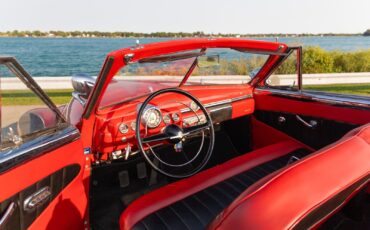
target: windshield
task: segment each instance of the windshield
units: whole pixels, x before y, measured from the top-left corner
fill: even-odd
[[[106,107],[115,104],[134,99],[161,89],[178,86],[183,83],[185,85],[203,85],[226,84],[247,84],[255,76],[264,64],[269,56],[266,54],[258,54],[225,48],[217,48],[204,50],[196,50],[153,57],[141,60],[123,67],[116,75],[110,83],[99,107]],[[116,95],[123,95],[119,97]]]

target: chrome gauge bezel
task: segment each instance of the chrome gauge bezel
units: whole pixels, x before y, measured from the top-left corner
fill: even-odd
[[[136,129],[136,121],[132,121],[131,124],[131,128],[134,132]]]
[[[180,118],[180,115],[177,113],[173,113],[171,116],[172,120],[175,122],[179,122]]]
[[[156,128],[161,124],[162,120],[162,114],[160,109],[156,107],[150,107],[146,109],[145,109],[144,113],[143,111],[142,120],[143,124],[149,128]],[[158,116],[156,118],[156,122],[153,126],[153,124],[149,124],[147,120],[148,113],[153,112],[151,111],[155,111],[156,112]]]
[[[167,114],[163,116],[162,119],[165,124],[170,124],[171,122],[171,118],[169,114]]]
[[[189,108],[195,112],[196,112],[201,108],[193,101],[191,101],[189,105]]]
[[[125,123],[121,123],[118,128],[120,132],[120,133],[125,134],[129,131],[129,128],[127,124]]]

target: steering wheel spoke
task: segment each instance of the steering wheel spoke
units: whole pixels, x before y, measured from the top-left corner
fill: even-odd
[[[152,142],[161,141],[168,140],[170,137],[164,133],[160,133],[160,134],[153,135],[148,137],[146,137],[142,139],[142,143],[148,143]]]
[[[198,133],[202,131],[210,128],[210,124],[207,122],[208,123],[192,126],[188,127],[183,129],[183,135],[186,136],[193,134]]]

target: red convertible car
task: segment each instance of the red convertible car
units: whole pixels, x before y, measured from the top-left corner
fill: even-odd
[[[172,41],[133,46],[109,53],[97,78],[81,75],[73,77],[72,83],[74,90],[71,101],[66,105],[56,105],[13,57],[0,57],[0,74],[2,87],[9,83],[8,75],[16,76],[33,99],[15,106],[5,98],[1,105],[0,200],[0,229],[277,229],[370,229],[370,99],[365,97],[309,91],[304,89],[301,65],[302,47],[290,47],[283,43],[235,39],[216,39],[210,38]],[[291,82],[287,84],[281,74],[288,66]],[[9,91],[2,89],[0,96],[5,97]]]

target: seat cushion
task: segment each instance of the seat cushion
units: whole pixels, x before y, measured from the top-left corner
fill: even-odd
[[[194,176],[168,185],[147,194],[134,201],[124,212],[120,218],[120,229],[203,229],[226,207],[247,188],[255,182],[264,177],[286,166],[293,156],[300,159],[310,153],[300,144],[293,141],[285,141],[248,153],[222,164],[202,172]]]

